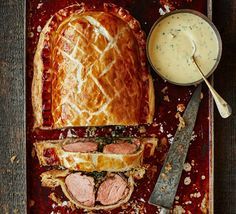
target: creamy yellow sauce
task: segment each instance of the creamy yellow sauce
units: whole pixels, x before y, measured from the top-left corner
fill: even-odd
[[[216,63],[219,51],[219,43],[216,34],[211,26],[202,18],[196,15],[189,13],[176,13],[165,18],[158,23],[154,28],[150,36],[148,47],[149,56],[152,64],[160,74],[161,76],[170,81],[181,84],[186,84],[195,82],[201,79],[199,72],[191,57],[194,50],[194,46],[193,41],[195,44],[196,50],[194,55],[197,63],[205,75],[209,73]]]

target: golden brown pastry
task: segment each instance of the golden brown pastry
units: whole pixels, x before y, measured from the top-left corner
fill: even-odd
[[[126,139],[114,139],[107,143],[108,139],[102,138],[104,139],[68,138],[61,140],[52,140],[36,142],[34,145],[36,149],[37,156],[41,166],[61,166],[70,170],[91,172],[94,171],[100,171],[117,172],[126,171],[135,168],[140,167],[143,161],[144,144],[147,142],[149,143],[152,141],[157,141],[157,139],[151,138],[146,138],[140,139],[136,138]]]
[[[105,3],[98,8],[90,7],[83,4],[76,4],[61,10],[51,17],[41,32],[34,60],[34,74],[32,86],[32,101],[35,120],[34,127],[47,128],[59,128],[71,126],[93,126],[116,125],[136,125],[142,123],[151,123],[153,118],[154,110],[154,97],[153,82],[146,65],[145,46],[145,33],[141,30],[139,22],[132,17],[129,12],[120,7],[110,4]]]
[[[52,171],[47,171],[41,174],[41,178],[42,186],[46,187],[53,188],[60,186],[63,192],[68,199],[78,208],[82,208],[88,210],[101,210],[99,209],[108,210],[113,209],[120,206],[125,203],[129,200],[134,189],[134,181],[133,177],[135,172],[132,171],[124,173],[108,173],[104,172],[100,173],[91,173],[71,172],[67,170],[50,170]]]

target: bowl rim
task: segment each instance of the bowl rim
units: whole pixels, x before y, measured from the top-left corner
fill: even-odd
[[[203,78],[199,79],[198,81],[186,83],[182,83],[176,82],[169,80],[161,74],[158,70],[153,64],[150,57],[149,50],[149,43],[151,35],[157,24],[158,24],[165,18],[174,14],[183,13],[187,13],[195,15],[201,18],[207,22],[212,28],[216,35],[218,42],[218,47],[219,49],[215,64],[205,77],[207,78],[212,75],[218,66],[222,55],[222,40],[220,34],[218,30],[212,21],[206,16],[200,12],[195,10],[189,9],[179,9],[172,11],[165,14],[160,17],[155,21],[150,30],[148,34],[146,45],[146,51],[148,60],[152,68],[162,79],[167,81],[173,84],[183,86],[187,86],[196,85],[204,81]]]

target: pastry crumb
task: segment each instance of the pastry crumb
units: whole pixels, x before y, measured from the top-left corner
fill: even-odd
[[[202,199],[200,210],[201,208],[202,213],[206,214],[207,212],[208,214],[208,196],[209,195],[205,194],[203,200]]]
[[[31,156],[33,159],[36,155],[36,152],[34,146],[31,151]]]
[[[68,201],[63,201],[62,204],[62,206],[67,206],[68,205]]]
[[[197,133],[196,135],[194,131],[193,130],[191,137],[191,139],[189,140],[194,141],[197,137]]]
[[[192,204],[192,201],[188,201],[184,202],[185,205],[189,205]]]
[[[64,207],[65,206],[69,208],[73,211],[77,208],[75,206],[72,202],[68,201],[63,201],[54,193],[56,192],[52,192],[48,197],[54,202],[57,204],[55,205],[56,204],[51,205],[55,208],[56,206],[60,206]]]
[[[59,138],[60,139],[64,139],[64,137],[63,133],[60,133]]]
[[[178,104],[177,107],[177,111],[180,112],[184,112],[185,108],[185,105],[183,104]]]
[[[155,138],[151,138],[145,141],[144,143],[145,151],[147,148],[147,151],[151,151],[149,153],[149,157],[154,156],[154,154],[158,144],[158,139],[154,137]]]
[[[146,171],[144,167],[141,168],[137,170],[135,170],[132,172],[135,179],[139,180],[143,178],[145,174]]]
[[[37,6],[37,9],[40,9],[42,7],[43,3],[39,3]]]
[[[153,133],[149,136],[151,136],[153,138],[157,137],[157,134]]]
[[[167,135],[169,143],[172,144],[174,140],[174,137],[170,134]]]
[[[70,138],[77,137],[76,134],[72,133],[74,132],[73,128],[72,131],[70,128],[67,132],[67,138]]]
[[[37,28],[37,32],[40,33],[42,31],[42,27],[39,25]]]
[[[153,123],[152,124],[153,127],[157,127],[158,125],[159,124],[155,122]]]
[[[167,4],[165,4],[164,7],[166,11],[166,13],[169,13],[170,11],[170,6]]]
[[[164,133],[164,129],[163,124],[160,124],[160,129],[158,130],[162,133]]]
[[[175,200],[179,200],[179,196],[175,196]]]
[[[186,213],[182,206],[176,205],[173,210],[173,214],[182,214]]]
[[[35,201],[33,200],[29,200],[29,206],[30,208],[34,206],[35,205]]]
[[[175,118],[179,119],[177,118],[181,117],[180,113],[178,111],[175,115]]]
[[[29,32],[28,35],[29,38],[33,38],[34,37],[34,33],[33,32]]]
[[[189,163],[185,163],[184,165],[184,169],[186,172],[190,172],[192,168],[192,167]]]
[[[176,126],[178,126],[178,130],[180,130],[186,126],[185,122],[183,118],[178,111],[175,116],[178,120],[179,118],[179,124]]]
[[[168,88],[166,85],[161,91],[164,95],[166,92],[167,92]]]
[[[169,96],[167,95],[166,94],[163,98],[164,101],[169,102],[170,102]]]
[[[53,192],[49,194],[51,195],[47,196],[54,202],[58,205],[61,206],[62,204],[62,203],[61,199],[57,196],[56,196],[55,192]]]
[[[201,99],[203,99],[204,95],[201,91],[200,98]]]
[[[168,144],[168,141],[166,137],[164,137],[160,139],[160,147],[163,148],[167,148]]]
[[[165,14],[170,12],[170,8],[171,9],[169,4],[168,3],[163,5],[164,9],[164,10],[161,8],[159,8],[159,14],[161,15],[165,15]]]
[[[200,198],[201,197],[201,193],[199,192],[194,193],[190,194],[190,198]]]
[[[97,128],[95,127],[87,127],[86,129],[86,133],[85,137],[95,137],[98,135],[96,134]],[[115,137],[116,134],[115,131],[111,131],[112,133],[111,132],[113,138],[114,137]]]
[[[139,131],[141,134],[145,133],[146,132],[146,128],[144,126],[140,126]]]
[[[10,158],[11,163],[13,164],[17,157],[18,156],[14,155]]]
[[[190,177],[186,177],[184,180],[184,184],[187,185],[189,185],[191,182],[191,178]]]
[[[161,15],[165,15],[165,13],[163,9],[161,8],[159,8],[159,14]]]

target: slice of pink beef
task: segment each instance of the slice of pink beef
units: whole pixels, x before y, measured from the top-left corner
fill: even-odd
[[[103,149],[103,153],[110,154],[130,154],[134,153],[137,149],[138,148],[136,144],[130,143],[124,141],[124,142],[113,143],[111,144],[105,145]]]
[[[75,200],[84,205],[91,207],[93,207],[95,203],[95,199],[94,182],[94,178],[89,176],[83,175],[80,174],[82,173],[75,173],[68,175],[65,180],[65,183],[68,189],[68,190]]]
[[[97,151],[98,147],[97,143],[91,142],[76,142],[78,143],[74,143],[63,145],[63,149],[66,151],[71,152],[82,152],[80,153],[92,152]]]
[[[127,182],[122,178],[119,175],[115,174],[116,175],[109,176],[106,180],[102,182],[98,189],[97,194],[97,199],[95,199],[101,203],[101,204],[106,205],[111,205],[116,203],[123,198],[127,191]]]

